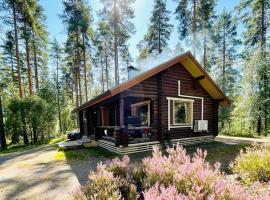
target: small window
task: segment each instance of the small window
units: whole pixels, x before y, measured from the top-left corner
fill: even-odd
[[[193,103],[192,99],[191,101],[183,99],[170,99],[169,101],[168,99],[169,107],[169,113],[170,126],[171,128],[175,127],[188,126],[192,127],[193,113]]]
[[[132,116],[134,117],[138,117],[140,120],[140,125],[143,126],[149,126],[150,124],[150,101],[144,101],[146,102],[141,102],[134,104],[131,105],[132,112]]]

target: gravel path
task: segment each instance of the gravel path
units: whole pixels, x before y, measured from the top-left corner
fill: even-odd
[[[48,146],[30,150],[20,153],[16,153],[3,156],[0,157],[0,200],[26,199],[28,200],[35,199],[69,199],[72,192],[81,185],[83,185],[87,182],[89,171],[95,169],[98,162],[108,160],[105,158],[96,158],[92,157],[86,160],[73,161],[57,160],[55,158],[56,147],[52,146]]]

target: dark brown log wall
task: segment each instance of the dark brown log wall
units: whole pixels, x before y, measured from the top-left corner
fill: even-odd
[[[200,133],[194,133],[191,128],[173,128],[168,132],[168,101],[165,97],[178,97],[178,81],[181,80],[181,95],[195,96],[204,98],[204,120],[208,120],[208,128],[209,132],[206,134],[215,135],[217,134],[218,105],[218,102],[214,101],[204,89],[199,85],[196,87],[194,87],[192,75],[179,63],[175,65],[160,73],[159,78],[159,91],[161,91],[159,98],[159,113],[161,113],[160,120],[160,129],[162,133],[162,138],[169,138],[171,139],[176,138],[196,136],[200,136]],[[201,120],[201,99],[194,99],[193,110],[193,120]]]
[[[92,122],[91,125],[93,127],[97,126],[97,121],[93,120],[98,116],[93,115],[94,108],[98,108],[101,104],[109,104],[111,103],[117,105],[117,125],[120,125],[120,120],[119,105],[118,105],[120,98],[124,98],[125,115],[124,119],[126,120],[128,115],[130,115],[130,104],[135,102],[133,101],[151,100],[151,127],[156,128],[156,139],[163,141],[167,139],[179,138],[186,137],[199,136],[199,133],[194,133],[191,128],[173,128],[168,132],[168,102],[167,97],[178,97],[178,81],[181,80],[181,94],[184,95],[195,96],[204,98],[204,119],[208,121],[208,128],[209,130],[208,135],[216,135],[218,131],[218,102],[213,100],[205,90],[198,84],[194,84],[194,80],[190,73],[183,67],[181,63],[179,63],[143,81],[139,84],[118,95],[98,104],[90,109],[88,107],[88,120]],[[197,120],[201,119],[201,99],[194,99],[193,116],[193,120]],[[91,128],[87,127],[89,131]]]

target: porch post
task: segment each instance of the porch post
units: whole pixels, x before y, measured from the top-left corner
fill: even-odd
[[[125,146],[123,147],[127,147],[128,145],[128,135],[126,131],[124,120],[125,114],[125,110],[124,99],[122,95],[120,95],[119,110],[120,118],[120,122],[119,139],[119,144]]]
[[[124,98],[122,97],[120,97],[120,103],[119,107],[120,111],[120,127],[121,129],[124,128]]]

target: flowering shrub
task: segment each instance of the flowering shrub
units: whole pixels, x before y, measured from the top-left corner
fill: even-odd
[[[232,171],[237,174],[241,179],[247,183],[249,183],[255,181],[266,182],[270,181],[270,145],[261,146],[259,145],[253,145],[252,147],[248,147],[244,150],[246,151],[241,151],[239,155],[236,159],[231,165]]]
[[[143,159],[142,164],[137,166],[132,166],[127,155],[121,159],[117,158],[112,160],[108,165],[99,164],[96,173],[91,172],[89,184],[74,196],[78,199],[98,199],[102,200],[109,199],[113,200],[124,199],[133,200],[137,199],[154,200],[245,200],[264,200],[269,199],[269,194],[261,195],[254,191],[250,192],[246,190],[243,186],[235,182],[230,182],[226,179],[224,174],[220,170],[220,164],[217,163],[212,166],[205,161],[207,153],[199,149],[193,156],[188,156],[182,146],[178,145],[175,149],[171,148],[167,149],[167,154],[164,156],[158,148],[154,148],[152,157]]]
[[[113,173],[107,170],[105,165],[101,163],[99,163],[97,167],[97,172],[91,172],[89,176],[90,181],[82,190],[74,194],[74,199],[81,199],[102,200],[106,200],[110,198],[112,200],[119,200],[121,199],[121,195],[119,190],[117,186],[117,182],[120,180],[118,178],[113,176]]]
[[[116,158],[111,161],[109,165],[108,170],[114,173],[114,176],[120,176],[122,178],[126,178],[131,169],[130,164],[130,160],[128,156],[124,156],[122,159]]]

